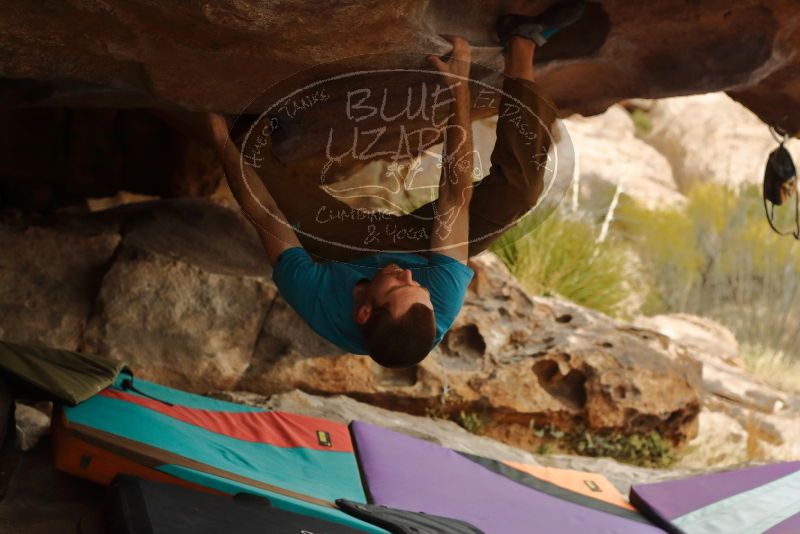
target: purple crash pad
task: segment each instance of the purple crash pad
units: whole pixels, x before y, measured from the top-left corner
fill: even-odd
[[[416,512],[423,512],[463,520],[490,534],[582,533],[625,534],[664,533],[658,527],[634,521],[572,503],[531,489],[495,473],[449,449],[366,423],[352,422],[351,429],[368,495],[373,503]]]
[[[734,470],[657,483],[633,485],[630,492],[630,502],[651,517],[671,526],[677,532],[686,527],[680,523],[683,518],[700,510],[708,517],[713,517],[713,507],[735,497],[752,490],[757,490],[771,483],[779,484],[789,476],[800,472],[800,461],[794,461]],[[775,522],[770,522],[771,516],[768,512],[760,518],[764,524],[772,525],[760,531],[765,533],[776,534],[800,533],[800,494],[798,494],[793,509],[782,509],[779,519]],[[735,505],[738,509],[742,509],[734,520],[746,519],[748,515],[764,513],[758,506],[750,505],[752,513],[748,514],[745,506]],[[782,487],[778,486],[771,490],[779,493],[785,491]],[[719,516],[722,520],[726,514],[724,509]],[[724,529],[728,526],[719,526]]]
[[[800,462],[788,462],[756,467],[747,468],[656,483],[634,485],[630,492],[631,502],[640,501],[644,503],[665,519],[670,520],[729,497],[752,489],[800,470]]]
[[[765,532],[764,534],[791,534],[800,533],[800,513],[798,513],[780,523],[777,524]]]

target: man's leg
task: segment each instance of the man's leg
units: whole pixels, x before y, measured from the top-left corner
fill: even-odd
[[[473,256],[488,248],[494,240],[530,210],[536,203],[543,190],[551,130],[556,118],[556,108],[533,81],[533,60],[535,45],[531,40],[511,36],[506,57],[504,91],[507,95],[501,96],[498,111],[497,138],[491,157],[491,167],[488,175],[475,186],[470,205],[470,236],[469,255]],[[397,217],[383,226],[393,229],[394,238],[385,248],[410,251],[425,250],[429,243],[420,241],[419,236],[430,233],[434,218],[433,203],[429,203],[409,214]],[[480,102],[480,96],[474,100],[476,105]]]
[[[541,92],[533,81],[533,60],[535,45],[531,40],[512,36],[508,43],[503,91],[508,94],[501,97],[498,111],[497,140],[492,154],[489,174],[475,187],[470,205],[470,257],[482,252],[509,227],[532,208],[542,193],[548,150],[551,143],[550,130],[556,118],[555,106]],[[350,219],[357,212],[312,184],[305,183],[301,177],[289,176],[286,169],[274,159],[262,175],[266,185],[291,223],[297,227],[299,240],[309,252],[321,258],[344,261],[368,253],[365,249],[423,251],[427,249],[434,216],[432,202],[406,215],[379,219],[374,224],[375,240],[371,242],[371,221]]]
[[[475,187],[470,208],[470,257],[486,249],[501,235],[504,230],[515,223],[535,205],[543,190],[545,173],[548,162],[547,154],[552,142],[551,134],[557,117],[555,105],[545,97],[533,80],[534,75],[533,60],[536,45],[530,40],[520,37],[510,37],[504,72],[506,78],[503,88],[508,95],[503,95],[498,112],[497,139],[491,158],[490,173]]]

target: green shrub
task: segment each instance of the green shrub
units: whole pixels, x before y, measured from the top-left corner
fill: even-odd
[[[480,434],[483,426],[483,421],[479,414],[472,412],[466,412],[462,410],[457,416],[456,421],[459,425],[472,434]]]
[[[648,112],[638,108],[633,110],[630,114],[636,129],[637,135],[645,135],[652,130],[652,121]]]
[[[751,186],[738,190],[702,183],[689,190],[685,208],[653,210],[642,207],[623,195],[615,215],[609,239],[597,247],[598,223],[589,219],[590,214],[578,217],[557,212],[541,222],[526,218],[505,233],[492,248],[527,289],[535,294],[560,296],[609,315],[624,318],[637,309],[630,304],[642,292],[641,313],[649,314],[684,312],[715,319],[732,330],[741,344],[760,348],[765,359],[780,352],[783,363],[800,362],[800,332],[795,323],[800,316],[800,244],[791,238],[776,236],[767,224],[759,187]],[[776,225],[782,229],[793,229],[794,201],[778,209]],[[750,368],[767,370],[766,363],[760,367],[750,355]]]
[[[555,212],[533,229],[534,219],[524,218],[521,223],[505,232],[491,248],[503,261],[512,273],[531,293],[543,295],[557,295],[582,305],[613,316],[624,316],[634,291],[630,283],[632,272],[623,246],[613,240],[597,245],[595,241],[598,234],[596,225],[588,221]]]
[[[626,201],[620,205],[614,231],[634,247],[644,262],[644,273],[651,291],[642,311],[648,314],[675,312],[686,312],[715,319],[731,329],[739,341],[792,355],[793,360],[800,358],[800,331],[794,323],[800,315],[800,244],[790,238],[775,236],[766,222],[759,187],[751,186],[738,191],[708,184],[699,184],[690,191],[686,209],[650,211]],[[778,228],[791,228],[791,210],[783,206],[779,215]]]
[[[552,425],[532,430],[535,436],[543,440],[538,447],[537,453],[542,454],[553,449],[554,445],[561,450],[586,456],[597,457],[609,457],[630,464],[649,467],[667,467],[675,461],[672,448],[655,430],[645,434],[625,434],[617,432],[592,432],[583,427],[570,431],[558,431]]]
[[[572,435],[572,448],[578,453],[586,456],[599,457],[607,456],[631,464],[650,467],[667,467],[674,462],[675,458],[669,445],[657,432],[653,431],[644,435],[635,434],[627,435],[619,433],[597,434],[584,431]]]

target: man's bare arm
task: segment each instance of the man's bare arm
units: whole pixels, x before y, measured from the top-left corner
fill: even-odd
[[[430,58],[435,66],[444,73],[443,80],[450,86],[453,99],[450,109],[450,117],[445,130],[445,139],[442,156],[442,174],[440,180],[439,195],[435,205],[435,217],[431,240],[431,250],[454,258],[464,263],[468,261],[469,235],[469,206],[472,195],[473,151],[470,112],[470,94],[468,82],[470,55],[469,44],[462,38],[454,37],[449,39],[453,44],[452,59],[446,64],[438,58]],[[447,72],[455,76],[446,76]]]

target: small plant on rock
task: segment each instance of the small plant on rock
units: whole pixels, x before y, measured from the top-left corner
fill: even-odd
[[[545,454],[551,450],[553,446],[585,456],[598,457],[610,457],[622,462],[640,466],[655,467],[667,467],[675,461],[670,445],[655,431],[645,434],[625,434],[617,432],[592,432],[584,427],[571,431],[558,431],[552,424],[541,428],[532,428],[533,435],[544,440],[539,446],[537,454]]]
[[[658,432],[654,431],[644,435],[638,434],[628,435],[616,432],[606,433],[593,433],[584,429],[571,436],[573,449],[580,454],[594,457],[607,456],[631,464],[652,467],[667,467],[675,461],[671,448]]]
[[[467,431],[473,434],[480,434],[481,430],[483,426],[483,422],[479,414],[472,412],[466,412],[462,410],[458,414],[456,422]]]

